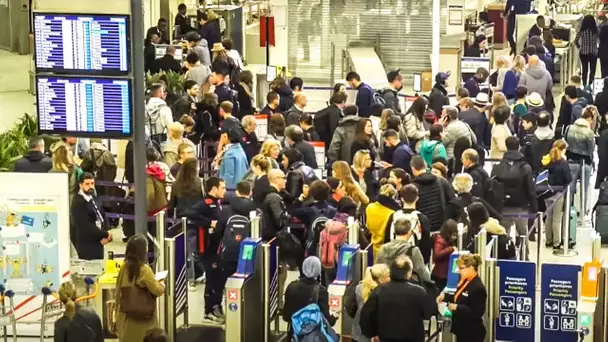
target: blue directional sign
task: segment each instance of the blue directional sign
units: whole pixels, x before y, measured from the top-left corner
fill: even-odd
[[[340,248],[339,252],[337,269],[335,283],[341,284],[348,285],[352,280],[355,263],[356,252],[357,253],[359,249],[359,245],[345,245]]]
[[[496,323],[496,340],[521,342],[534,341],[535,331],[534,313],[535,311],[535,290],[536,278],[535,263],[531,262],[500,260],[498,266],[500,271],[499,288],[499,314]]]
[[[541,341],[547,341],[573,342],[578,341],[577,322],[577,308],[579,285],[579,273],[582,267],[575,265],[549,264],[543,264],[541,270],[542,283],[541,294],[541,301],[542,305],[541,316],[542,325],[541,330]]]
[[[243,240],[240,247],[239,258],[237,266],[237,272],[233,275],[236,277],[240,277],[247,278],[252,275],[255,270],[255,266],[257,247],[261,243],[261,239],[248,238]]]
[[[445,288],[443,291],[448,294],[453,294],[456,292],[458,284],[460,280],[460,275],[458,266],[457,261],[460,256],[467,253],[469,253],[465,251],[453,252],[450,256],[447,280],[447,283]]]

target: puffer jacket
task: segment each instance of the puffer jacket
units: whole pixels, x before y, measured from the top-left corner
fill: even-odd
[[[413,182],[418,189],[419,194],[419,198],[416,204],[416,209],[426,216],[429,220],[431,224],[431,231],[437,231],[440,229],[446,218],[447,212],[446,208],[448,203],[455,198],[454,192],[452,188],[445,179],[437,177],[429,172],[427,172],[415,178]]]
[[[450,256],[454,251],[456,247],[451,244],[445,240],[441,234],[436,234],[433,238],[433,258],[434,266],[432,272],[432,276],[442,279],[447,279],[449,263]]]
[[[465,122],[458,120],[449,123],[442,138],[443,143],[446,147],[448,158],[454,158],[454,147],[456,142],[459,138],[464,137],[468,138],[472,143],[477,143],[477,139],[476,136],[470,128]]]
[[[380,195],[377,202],[369,204],[366,209],[366,225],[371,235],[371,243],[373,244],[374,252],[374,256],[377,256],[381,246],[385,243],[387,229],[389,229],[392,224],[392,218],[394,213],[400,209],[399,205],[391,198],[381,195]]]
[[[352,116],[347,116],[341,119],[333,135],[328,151],[327,155],[330,162],[334,162],[340,160],[346,161],[349,165],[352,164],[351,150],[351,146],[355,140],[356,134],[356,130],[360,117],[350,115]]]
[[[588,102],[584,97],[580,97],[572,105],[571,114],[571,123],[573,123],[578,119],[582,117],[583,109],[587,106]]]
[[[586,120],[581,118],[576,120],[565,133],[565,139],[568,145],[567,152],[568,159],[577,161],[584,160],[587,165],[591,165],[593,161],[593,155],[595,147],[595,137],[593,132],[590,128],[590,123]]]
[[[50,158],[40,151],[30,150],[20,159],[14,164],[13,172],[28,172],[45,173],[50,171],[52,167],[52,162],[51,158]]]
[[[173,122],[172,112],[170,108],[163,99],[155,97],[151,97],[145,107],[145,126],[147,135],[167,134],[167,125]]]
[[[538,127],[527,143],[522,149],[528,163],[531,166],[534,173],[538,173],[542,166],[541,161],[544,156],[548,154],[555,140],[554,137],[554,133],[550,127]]]
[[[432,282],[429,272],[425,265],[423,257],[419,248],[415,246],[412,239],[405,240],[405,239],[396,238],[392,241],[385,244],[381,247],[376,259],[376,263],[383,263],[390,266],[398,257],[407,255],[410,248],[412,248],[409,253],[413,264],[413,271],[418,275],[419,279],[425,282]]]
[[[551,90],[553,86],[553,80],[550,74],[547,69],[539,65],[530,67],[520,76],[519,86],[526,86],[529,94],[535,92],[539,94],[544,101]]]
[[[441,115],[444,105],[448,105],[450,104],[447,91],[443,85],[436,83],[433,87],[430,93],[428,98],[429,102],[429,108],[434,111],[438,118]]]

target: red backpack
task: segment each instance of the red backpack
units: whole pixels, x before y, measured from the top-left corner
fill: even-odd
[[[339,249],[347,240],[347,228],[345,224],[341,222],[333,220],[329,220],[320,235],[320,246],[319,257],[324,268],[334,268],[337,263]]]

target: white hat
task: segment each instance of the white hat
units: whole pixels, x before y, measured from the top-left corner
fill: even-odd
[[[484,92],[479,92],[481,93],[478,93],[474,100],[474,103],[478,106],[482,107],[483,106],[487,106],[489,101],[489,96],[488,94]]]
[[[544,104],[544,102],[540,94],[535,92],[533,92],[526,97],[526,104],[533,107],[542,107]]]

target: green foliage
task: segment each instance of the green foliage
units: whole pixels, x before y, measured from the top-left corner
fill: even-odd
[[[12,168],[14,163],[24,155],[29,149],[28,143],[30,138],[37,135],[37,125],[36,118],[32,115],[26,113],[17,123],[13,128],[0,134],[0,171],[10,171]]]
[[[185,79],[184,76],[179,73],[172,71],[161,71],[158,73],[152,75],[149,71],[146,75],[146,87],[149,88],[152,84],[162,82],[166,84],[168,92],[179,95],[183,90],[183,83]]]

